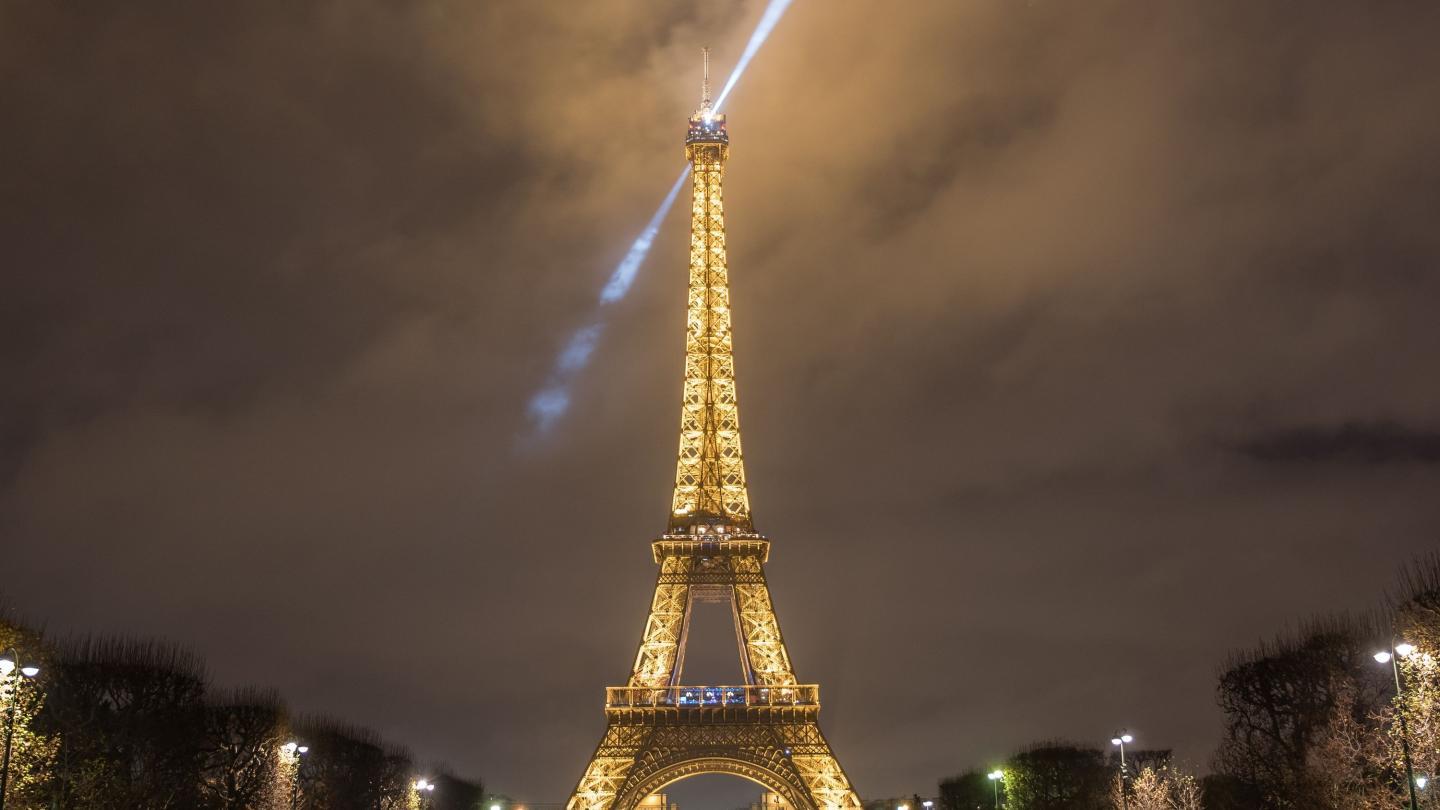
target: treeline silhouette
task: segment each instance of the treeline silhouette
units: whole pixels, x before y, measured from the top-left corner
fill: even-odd
[[[939,782],[939,802],[944,810],[988,810],[993,807],[1057,810],[1109,810],[1125,806],[1137,810],[1199,810],[1200,782],[1192,775],[1182,771],[1173,763],[1170,750],[1126,749],[1125,758],[1127,770],[1134,778],[1125,781],[1126,802],[1120,801],[1119,753],[1059,739],[1031,744],[1009,757],[997,769],[1004,777],[996,780],[989,771],[975,769]]]
[[[1173,764],[1168,751],[1126,753],[1128,779],[1120,781],[1117,752],[1065,742],[1040,743],[1019,752],[1002,765],[1003,779],[990,779],[988,770],[974,769],[940,781],[939,801],[943,810],[981,810],[998,806],[1013,810],[1301,810],[1387,810],[1409,807],[1412,785],[1418,807],[1440,807],[1440,785],[1429,784],[1440,772],[1440,555],[1432,554],[1402,568],[1393,588],[1368,613],[1323,615],[1300,622],[1297,629],[1234,654],[1220,666],[1215,697],[1224,716],[1224,733],[1202,779]]]
[[[420,768],[408,750],[369,730],[321,715],[293,715],[275,690],[252,688],[221,690],[210,685],[203,659],[179,645],[138,638],[87,636],[54,642],[11,618],[0,618],[0,651],[15,650],[24,666],[38,666],[41,672],[31,679],[14,670],[4,682],[4,706],[14,713],[6,808],[192,810],[285,810],[474,810],[482,805],[482,784],[455,776],[443,767]],[[436,785],[435,790],[416,790],[420,777]]]

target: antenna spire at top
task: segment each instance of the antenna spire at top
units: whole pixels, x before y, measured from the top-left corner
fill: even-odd
[[[710,88],[709,66],[710,62],[710,49],[706,46],[703,50],[703,61],[704,67],[702,87],[702,101],[701,105],[702,109],[710,109],[712,106]]]

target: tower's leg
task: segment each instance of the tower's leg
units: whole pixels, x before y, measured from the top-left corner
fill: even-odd
[[[804,783],[813,802],[818,810],[834,810],[838,808],[859,808],[861,804],[818,725],[812,722],[797,726],[784,726],[781,730],[786,746],[791,751],[790,758]]]
[[[629,685],[661,688],[672,685],[680,655],[690,602],[689,575],[694,562],[691,557],[680,555],[665,556],[662,561],[650,612]]]
[[[734,581],[735,613],[745,645],[747,662],[752,683],[763,685],[779,685],[796,683],[771,600],[760,558],[749,556],[736,556],[731,559]]]
[[[644,726],[611,724],[607,729],[565,810],[610,810],[620,789],[624,784],[651,732],[650,728]]]

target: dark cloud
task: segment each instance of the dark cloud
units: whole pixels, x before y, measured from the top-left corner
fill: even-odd
[[[1240,444],[1237,449],[1246,456],[1261,462],[1288,464],[1339,463],[1343,464],[1440,463],[1440,432],[1418,430],[1393,423],[1348,423],[1337,427],[1327,428],[1308,427],[1277,431],[1250,439]]]
[[[887,10],[845,1],[794,4],[728,104],[733,142],[727,195],[741,403],[757,525],[774,538],[774,594],[800,676],[824,685],[827,729],[864,795],[900,795],[1040,737],[1104,740],[1120,723],[1203,764],[1218,731],[1212,673],[1225,654],[1312,613],[1373,605],[1399,562],[1432,545],[1440,529],[1431,426],[1439,405],[1440,230],[1438,5],[1427,2],[1346,3],[908,2]],[[0,5],[0,189],[0,369],[0,529],[12,602],[57,627],[162,634],[197,646],[221,682],[277,685],[298,707],[364,722],[527,800],[562,799],[599,734],[601,688],[625,677],[654,580],[647,543],[664,524],[678,416],[686,222],[675,214],[572,391],[577,407],[542,441],[527,440],[526,404],[680,165],[684,119],[696,102],[701,44],[732,63],[762,3],[262,3],[18,3]],[[1315,458],[1325,475],[1293,475]]]

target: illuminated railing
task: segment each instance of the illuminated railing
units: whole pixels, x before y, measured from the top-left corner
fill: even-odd
[[[681,686],[657,688],[647,687],[608,687],[606,691],[606,708],[679,708],[819,706],[819,687],[815,683],[779,686],[744,685],[728,686]]]
[[[762,563],[767,562],[771,543],[762,535],[747,533],[742,535],[716,535],[704,536],[668,535],[652,542],[652,555],[658,565],[665,557],[678,556],[756,555],[760,557]]]

